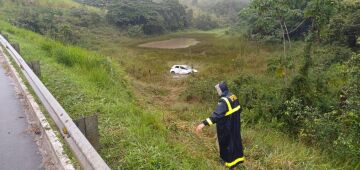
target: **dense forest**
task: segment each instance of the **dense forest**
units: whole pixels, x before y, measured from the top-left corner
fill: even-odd
[[[242,119],[244,130],[245,155],[250,159],[244,166],[251,169],[360,169],[360,1],[356,0],[155,0],[71,0],[64,1],[47,0],[0,0],[0,30],[22,43],[29,59],[38,57],[50,71],[42,78],[73,116],[95,112],[103,113],[100,122],[102,149],[101,154],[111,167],[130,169],[137,167],[145,169],[203,169],[214,168],[207,164],[217,162],[217,156],[208,154],[208,150],[218,152],[213,141],[215,131],[207,131],[205,137],[198,137],[192,133],[193,126],[208,115],[217,99],[213,85],[222,80],[226,80],[232,92],[237,95],[243,108]],[[200,44],[186,49],[166,50],[140,48],[136,46],[147,41],[189,37],[198,39]],[[168,75],[168,67],[176,63],[188,63],[199,67],[199,74],[181,79],[174,79]],[[27,44],[36,36],[19,28],[26,29],[41,35],[36,46]],[[58,86],[73,86],[79,93],[63,90]],[[66,78],[54,74],[61,70]],[[291,143],[283,146],[282,140]],[[50,42],[43,36],[56,41]],[[171,158],[175,152],[177,158]]]
[[[206,3],[197,3],[193,2],[191,7],[186,6],[187,2],[180,3],[178,0],[164,0],[160,1],[144,0],[126,0],[100,1],[82,0],[77,2],[97,7],[106,10],[106,14],[100,14],[88,8],[65,9],[48,8],[37,5],[37,1],[25,1],[17,0],[16,3],[25,7],[17,11],[17,18],[12,21],[17,26],[28,28],[36,32],[43,34],[49,34],[58,39],[65,40],[75,43],[77,38],[76,30],[80,27],[95,27],[98,25],[110,24],[118,27],[126,32],[130,35],[139,35],[144,34],[148,35],[155,34],[161,34],[189,28],[197,28],[203,30],[208,30],[221,27],[226,27],[235,23],[239,20],[238,13],[248,3],[240,1],[210,1]]]
[[[156,34],[163,33],[167,31],[174,31],[186,28],[190,26],[191,19],[192,15],[187,13],[185,7],[177,1],[172,0],[168,0],[157,3],[149,0],[139,0],[137,1],[130,0],[126,1],[121,1],[115,2],[110,4],[108,8],[107,17],[110,23],[114,24],[119,27],[129,27],[133,26],[133,29],[137,29],[138,27],[146,34]]]

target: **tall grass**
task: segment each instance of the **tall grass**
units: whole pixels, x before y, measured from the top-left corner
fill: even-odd
[[[99,118],[99,126],[101,138],[101,149],[100,154],[113,169],[194,169],[198,168],[203,169],[211,168],[207,164],[201,161],[201,157],[193,157],[184,150],[180,143],[174,143],[168,140],[170,133],[162,122],[162,113],[157,111],[146,111],[136,103],[132,93],[129,88],[128,81],[120,66],[105,57],[85,50],[80,48],[64,45],[28,31],[16,28],[6,23],[0,21],[0,26],[3,33],[9,35],[10,41],[19,43],[21,47],[21,53],[25,60],[40,60],[42,69],[42,80],[49,89],[69,113],[72,118],[76,118],[92,114],[98,114]]]
[[[58,63],[68,67],[74,67],[77,71],[85,73],[90,81],[97,84],[99,87],[103,88],[113,86],[116,81],[116,78],[119,78],[116,71],[117,71],[111,62],[107,57],[86,51],[77,47],[68,46],[64,46],[60,44],[56,43],[49,43],[47,42],[42,44],[42,49],[46,51],[48,55],[54,58]]]
[[[122,37],[115,30],[108,28],[104,31],[97,30],[96,34],[91,34],[91,30],[86,30],[86,43],[82,46],[98,51],[93,52],[77,47],[65,45],[25,30],[16,28],[5,22],[0,21],[0,29],[9,35],[11,41],[20,43],[22,54],[25,59],[40,60],[43,73],[42,80],[59,101],[70,114],[72,118],[76,118],[95,113],[99,115],[101,142],[101,149],[100,154],[113,169],[224,169],[218,161],[218,151],[216,147],[216,136],[213,128],[206,129],[203,136],[198,136],[193,133],[193,127],[212,112],[211,102],[216,105],[216,98],[215,93],[211,94],[213,84],[208,85],[219,80],[230,78],[241,73],[265,74],[266,68],[266,61],[277,55],[279,47],[275,45],[263,44],[256,44],[237,37],[220,37],[211,35],[207,33],[184,33],[147,39],[135,39],[130,40]],[[266,125],[259,125],[249,126],[244,121],[243,134],[247,161],[244,167],[251,169],[328,169],[335,167],[352,168],[342,164],[336,166],[326,155],[292,140]],[[141,49],[136,47],[137,43],[159,39],[165,39],[171,37],[194,37],[202,41],[199,45],[187,49],[173,50]],[[207,81],[205,93],[210,96],[187,102],[178,96],[167,96],[181,94],[190,81],[196,82],[199,78]],[[172,79],[168,74],[168,70],[171,65],[180,63],[194,65],[201,73],[189,79]],[[244,117],[251,118],[251,112],[244,112]],[[202,96],[194,92],[184,91],[195,96]],[[201,90],[205,87],[196,83]],[[131,77],[127,77],[126,70]],[[177,91],[173,94],[174,87]]]
[[[233,92],[241,94],[242,102],[246,101],[246,97],[265,98],[270,102],[251,101],[247,104],[258,108],[251,111],[247,110],[243,114],[245,122],[253,123],[265,118],[267,122],[272,120],[268,106],[279,104],[278,98],[281,90],[294,74],[300,64],[300,54],[304,45],[300,42],[295,42],[289,56],[295,67],[286,71],[286,77],[277,76],[277,72],[269,72],[268,67],[269,61],[276,60],[282,55],[281,45],[250,42],[240,37],[234,36],[218,35],[218,33],[191,33],[178,33],[157,37],[121,40],[123,37],[109,37],[100,33],[95,36],[101,38],[99,42],[86,44],[87,48],[94,49],[113,58],[123,65],[132,78],[132,85],[138,98],[144,107],[150,110],[158,110],[163,113],[162,120],[170,133],[167,137],[170,142],[181,143],[187,152],[200,157],[205,161],[213,162],[217,160],[215,134],[213,129],[205,131],[205,136],[199,138],[192,133],[194,126],[201,120],[209,115],[216,104],[217,97],[213,88],[214,84],[221,80],[233,80],[245,74],[254,80],[248,86]],[[278,135],[275,129],[273,133],[258,128],[254,131],[250,125],[244,128],[245,138],[252,132],[257,141],[250,141],[246,146],[248,150],[258,143],[257,147],[268,152],[255,159],[251,159],[245,166],[250,169],[258,169],[270,167],[274,169],[301,169],[305,167],[311,169],[327,169],[331,167],[337,167],[347,169],[352,169],[352,163],[335,163],[333,158],[329,157],[313,148],[301,144],[295,140],[289,140],[286,135]],[[138,44],[178,37],[190,37],[202,41],[198,45],[185,49],[169,50],[147,49],[137,47]],[[169,76],[169,68],[174,64],[187,64],[192,65],[199,70],[199,74],[180,79]],[[261,126],[265,129],[271,126],[281,126],[281,122],[274,122],[273,124]],[[248,157],[257,156],[256,152],[247,151]],[[261,141],[266,133],[269,144]],[[288,143],[279,146],[275,143],[284,140]],[[211,151],[216,154],[205,154]],[[259,94],[255,91],[261,89]],[[91,35],[86,38],[92,39]],[[261,96],[250,96],[258,94]],[[104,48],[97,48],[97,45]],[[231,83],[231,87],[236,85]],[[307,159],[309,157],[314,159]]]

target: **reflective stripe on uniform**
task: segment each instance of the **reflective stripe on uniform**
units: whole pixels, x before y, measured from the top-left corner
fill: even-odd
[[[238,158],[232,162],[228,163],[229,162],[225,162],[225,166],[230,167],[234,166],[235,165],[240,162],[245,160],[245,157],[241,157],[239,158]]]
[[[206,120],[207,122],[210,126],[214,124],[213,123],[210,118],[207,118]]]
[[[228,99],[229,98],[224,97],[220,98],[223,99],[226,103],[228,107],[228,111],[226,112],[225,116],[228,116],[237,111],[240,110],[241,106],[240,105],[234,108],[232,108],[230,103]]]

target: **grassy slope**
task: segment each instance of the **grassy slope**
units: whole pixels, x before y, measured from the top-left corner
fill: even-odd
[[[26,59],[41,59],[43,74],[42,80],[74,119],[87,114],[98,113],[100,117],[100,126],[102,150],[101,154],[113,169],[222,169],[221,165],[217,163],[217,154],[215,133],[213,128],[206,129],[203,136],[196,136],[193,132],[193,127],[211,111],[211,107],[205,107],[197,103],[193,104],[184,102],[176,96],[167,97],[172,94],[179,94],[170,86],[184,88],[185,80],[171,80],[166,76],[168,66],[175,62],[183,61],[200,67],[202,72],[221,75],[217,70],[222,68],[222,63],[217,63],[220,55],[226,59],[220,61],[239,59],[246,63],[253,63],[253,65],[244,65],[244,70],[250,73],[261,73],[265,71],[258,68],[257,63],[263,66],[267,58],[259,58],[255,60],[256,56],[265,56],[276,53],[276,47],[266,46],[254,47],[243,41],[229,38],[217,39],[208,34],[178,34],[160,37],[161,39],[180,36],[196,36],[204,42],[200,45],[186,50],[166,51],[138,49],[135,45],[144,40],[134,40],[123,37],[112,28],[108,28],[96,34],[96,38],[91,35],[87,37],[90,41],[84,46],[111,57],[112,60],[98,54],[74,47],[66,46],[25,30],[16,28],[4,22],[0,22],[0,29],[9,35],[12,41],[20,43],[22,54]],[[313,149],[307,147],[264,125],[249,126],[244,125],[243,129],[244,135],[245,151],[248,161],[244,164],[247,169],[333,169],[332,161],[322,154]],[[124,66],[131,77],[127,77],[121,66]],[[165,101],[169,99],[177,104],[173,106]],[[156,72],[146,76],[149,68]],[[107,68],[113,68],[116,73],[108,72]],[[225,73],[238,74],[230,69]],[[209,75],[198,75],[205,78]],[[223,51],[231,51],[225,55]],[[79,56],[84,60],[76,60]],[[88,68],[89,63],[94,65]],[[220,49],[216,51],[207,49]],[[109,63],[104,65],[98,63]]]
[[[96,65],[92,68],[85,68],[93,58],[97,58],[97,54],[74,47],[66,46],[25,30],[16,28],[4,22],[0,22],[0,27],[3,33],[9,35],[11,41],[19,43],[21,47],[21,53],[25,59],[40,60],[42,67],[42,80],[49,89],[70,114],[72,118],[77,118],[83,115],[98,113],[100,120],[101,145],[102,147],[101,154],[108,164],[115,169],[120,168],[130,169],[133,168],[156,169],[160,168],[167,169],[174,169],[181,168],[192,169],[196,167],[209,168],[205,163],[201,163],[200,157],[193,157],[183,149],[180,144],[168,142],[168,137],[169,133],[159,118],[162,113],[156,112],[144,112],[143,109],[136,105],[132,93],[128,90],[126,77],[116,64],[112,65],[118,76],[110,77],[101,69],[102,65]],[[87,56],[83,61],[76,61],[73,66],[66,65],[59,60],[60,53],[70,54],[74,57]],[[115,78],[116,82],[105,79],[110,79]],[[99,82],[105,82],[106,84],[99,84]]]
[[[210,128],[206,130],[204,135],[200,137],[194,136],[192,131],[194,127],[201,119],[206,117],[212,110],[213,105],[209,105],[210,101],[216,101],[216,98],[205,101],[194,101],[186,102],[179,96],[186,87],[187,79],[173,79],[168,75],[168,67],[175,63],[184,63],[193,65],[201,71],[194,79],[226,79],[239,74],[252,74],[262,77],[265,72],[267,60],[273,58],[281,53],[281,47],[265,44],[257,44],[234,37],[229,36],[225,36],[221,30],[208,32],[185,32],[172,34],[159,37],[135,39],[127,39],[120,41],[121,37],[104,38],[103,40],[96,43],[96,50],[108,55],[123,64],[127,71],[131,76],[133,87],[136,93],[140,98],[145,109],[152,110],[159,110],[164,112],[164,122],[169,129],[174,132],[172,139],[176,142],[182,140],[185,148],[193,155],[198,155],[209,160],[217,160],[217,154],[208,154],[209,151],[217,153],[214,129]],[[244,167],[251,169],[302,169],[305,167],[311,169],[330,169],[337,166],[342,167],[341,163],[338,165],[333,164],[331,159],[313,149],[307,147],[295,141],[289,139],[284,135],[265,125],[261,126],[243,126],[244,138],[248,160]],[[203,42],[197,46],[188,49],[170,50],[142,49],[137,47],[137,44],[150,41],[172,38],[178,37],[194,37]],[[284,82],[279,81],[274,84],[275,79],[266,80],[275,87]],[[301,51],[302,44],[297,44],[298,49],[294,49],[294,53]],[[243,61],[230,66],[228,61],[235,61]],[[102,37],[103,34],[96,34],[97,38]],[[249,116],[250,112],[244,112],[245,116]],[[92,48],[92,44],[87,44],[87,47]],[[211,82],[208,87],[212,88]],[[222,77],[226,75],[227,78]]]

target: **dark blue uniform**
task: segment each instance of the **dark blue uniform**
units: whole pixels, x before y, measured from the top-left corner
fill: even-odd
[[[244,162],[243,147],[241,137],[241,129],[240,114],[242,110],[237,97],[228,91],[228,89],[225,83],[219,85],[222,92],[221,98],[216,109],[210,117],[203,121],[204,124],[209,126],[215,124],[216,124],[218,139],[220,150],[220,156],[223,161],[225,161],[225,165],[228,167],[234,167],[240,163]]]

